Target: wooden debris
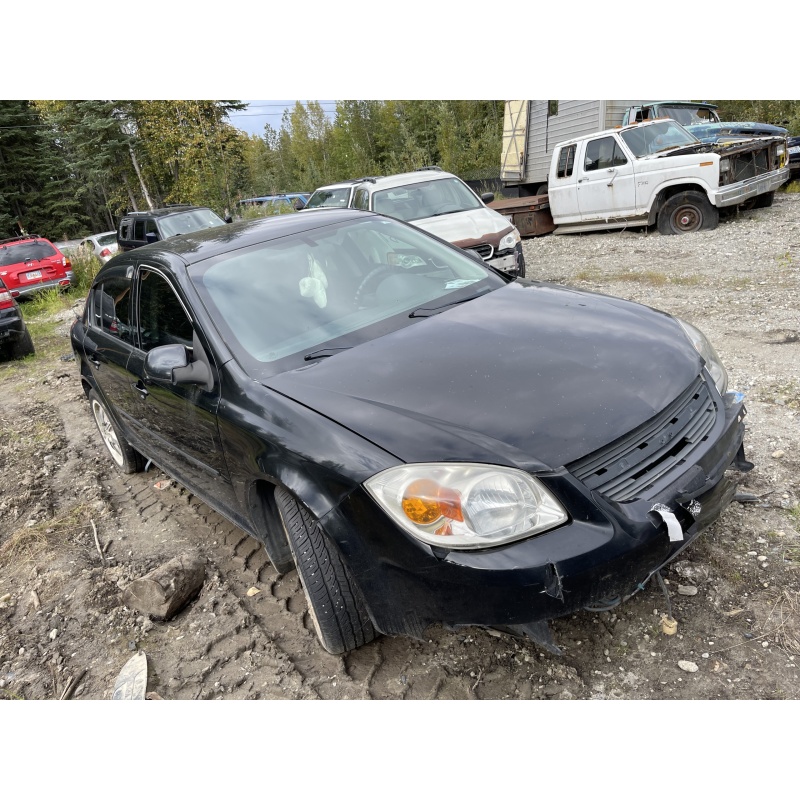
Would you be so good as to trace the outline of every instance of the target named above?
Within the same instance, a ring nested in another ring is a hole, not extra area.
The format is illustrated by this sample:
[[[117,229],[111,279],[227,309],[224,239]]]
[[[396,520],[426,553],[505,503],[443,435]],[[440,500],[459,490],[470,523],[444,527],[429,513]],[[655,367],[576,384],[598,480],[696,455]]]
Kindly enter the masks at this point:
[[[90,520],[94,535],[94,539],[96,547],[101,559],[102,565],[105,567],[107,563],[105,555],[100,545],[99,540],[97,529],[93,520]]]
[[[146,575],[131,582],[123,592],[122,600],[125,605],[149,616],[154,620],[165,621],[171,618],[199,593],[205,578],[205,563],[198,553],[188,553],[174,558],[158,567]]]
[[[30,600],[33,606],[36,611],[40,610],[41,606],[40,598],[35,590],[31,590],[30,595]]]
[[[73,695],[78,686],[83,679],[87,672],[85,668],[78,676],[77,678],[71,678],[68,680],[60,699],[63,700],[69,700]]]

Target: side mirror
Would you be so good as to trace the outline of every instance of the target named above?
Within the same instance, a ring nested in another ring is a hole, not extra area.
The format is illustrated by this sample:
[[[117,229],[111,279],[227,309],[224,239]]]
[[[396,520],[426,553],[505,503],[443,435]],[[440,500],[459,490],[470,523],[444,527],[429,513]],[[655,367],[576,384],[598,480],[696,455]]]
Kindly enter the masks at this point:
[[[152,232],[145,233],[145,239],[148,245],[156,242],[160,239],[157,234]]]
[[[189,363],[187,351],[183,345],[165,345],[154,348],[147,353],[144,364],[144,377],[148,380],[173,384],[173,370],[187,367]]]
[[[481,194],[481,200],[485,203],[489,203],[495,200],[495,196],[493,192],[488,192]]]
[[[225,223],[227,224],[231,224],[233,221],[233,219],[231,215],[227,215],[224,219]]]
[[[178,385],[198,385],[210,392],[214,386],[214,379],[209,359],[199,340],[196,331],[193,332],[192,357],[191,361],[186,347],[182,345],[164,345],[154,348],[147,353],[144,364],[144,376],[146,380]]]

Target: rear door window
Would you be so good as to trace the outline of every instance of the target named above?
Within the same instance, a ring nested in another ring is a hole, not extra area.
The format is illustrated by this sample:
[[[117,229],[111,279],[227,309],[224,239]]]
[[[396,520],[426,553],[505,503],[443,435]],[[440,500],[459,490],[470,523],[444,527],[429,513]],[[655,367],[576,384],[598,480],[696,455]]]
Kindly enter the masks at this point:
[[[92,312],[90,316],[90,326],[132,344],[131,309],[131,290],[132,282],[129,277],[121,276],[107,279],[92,290]]]

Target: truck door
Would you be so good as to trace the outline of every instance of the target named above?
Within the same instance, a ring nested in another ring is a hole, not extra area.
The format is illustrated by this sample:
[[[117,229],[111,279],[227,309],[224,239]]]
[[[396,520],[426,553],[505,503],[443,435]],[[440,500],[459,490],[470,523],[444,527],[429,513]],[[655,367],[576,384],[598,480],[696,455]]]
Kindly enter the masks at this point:
[[[579,144],[572,143],[556,148],[553,158],[548,189],[549,201],[553,215],[559,225],[572,223],[580,220],[576,188],[577,172],[576,161]]]
[[[615,136],[606,136],[586,141],[583,155],[578,166],[577,190],[578,206],[581,221],[603,220],[615,217],[629,216],[635,213],[635,179],[633,162],[627,158]]]

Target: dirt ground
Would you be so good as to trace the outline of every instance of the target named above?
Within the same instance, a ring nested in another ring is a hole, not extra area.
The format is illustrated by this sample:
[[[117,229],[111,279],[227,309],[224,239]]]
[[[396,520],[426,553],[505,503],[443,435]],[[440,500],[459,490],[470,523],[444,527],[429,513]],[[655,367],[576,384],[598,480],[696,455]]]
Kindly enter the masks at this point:
[[[554,637],[565,653],[558,658],[529,643],[478,629],[429,628],[424,641],[384,637],[344,657],[329,656],[317,643],[295,572],[278,578],[259,545],[157,470],[125,477],[116,472],[101,443],[70,356],[68,333],[73,311],[33,328],[37,357],[0,366],[0,698],[57,699],[70,687],[78,700],[110,698],[117,675],[136,650],[147,654],[149,691],[165,699],[406,699],[800,698],[800,484],[800,194],[777,195],[773,208],[738,213],[713,231],[669,238],[647,230],[543,237],[524,242],[529,276],[629,298],[683,317],[705,331],[729,368],[730,387],[748,395],[747,455],[757,465],[740,484],[752,502],[734,503],[666,575],[677,633],[667,637],[660,628],[667,601],[656,584],[610,612],[578,614],[553,622]],[[169,623],[154,622],[123,606],[122,593],[128,583],[176,555],[197,550],[206,561],[206,579],[198,598]]]

